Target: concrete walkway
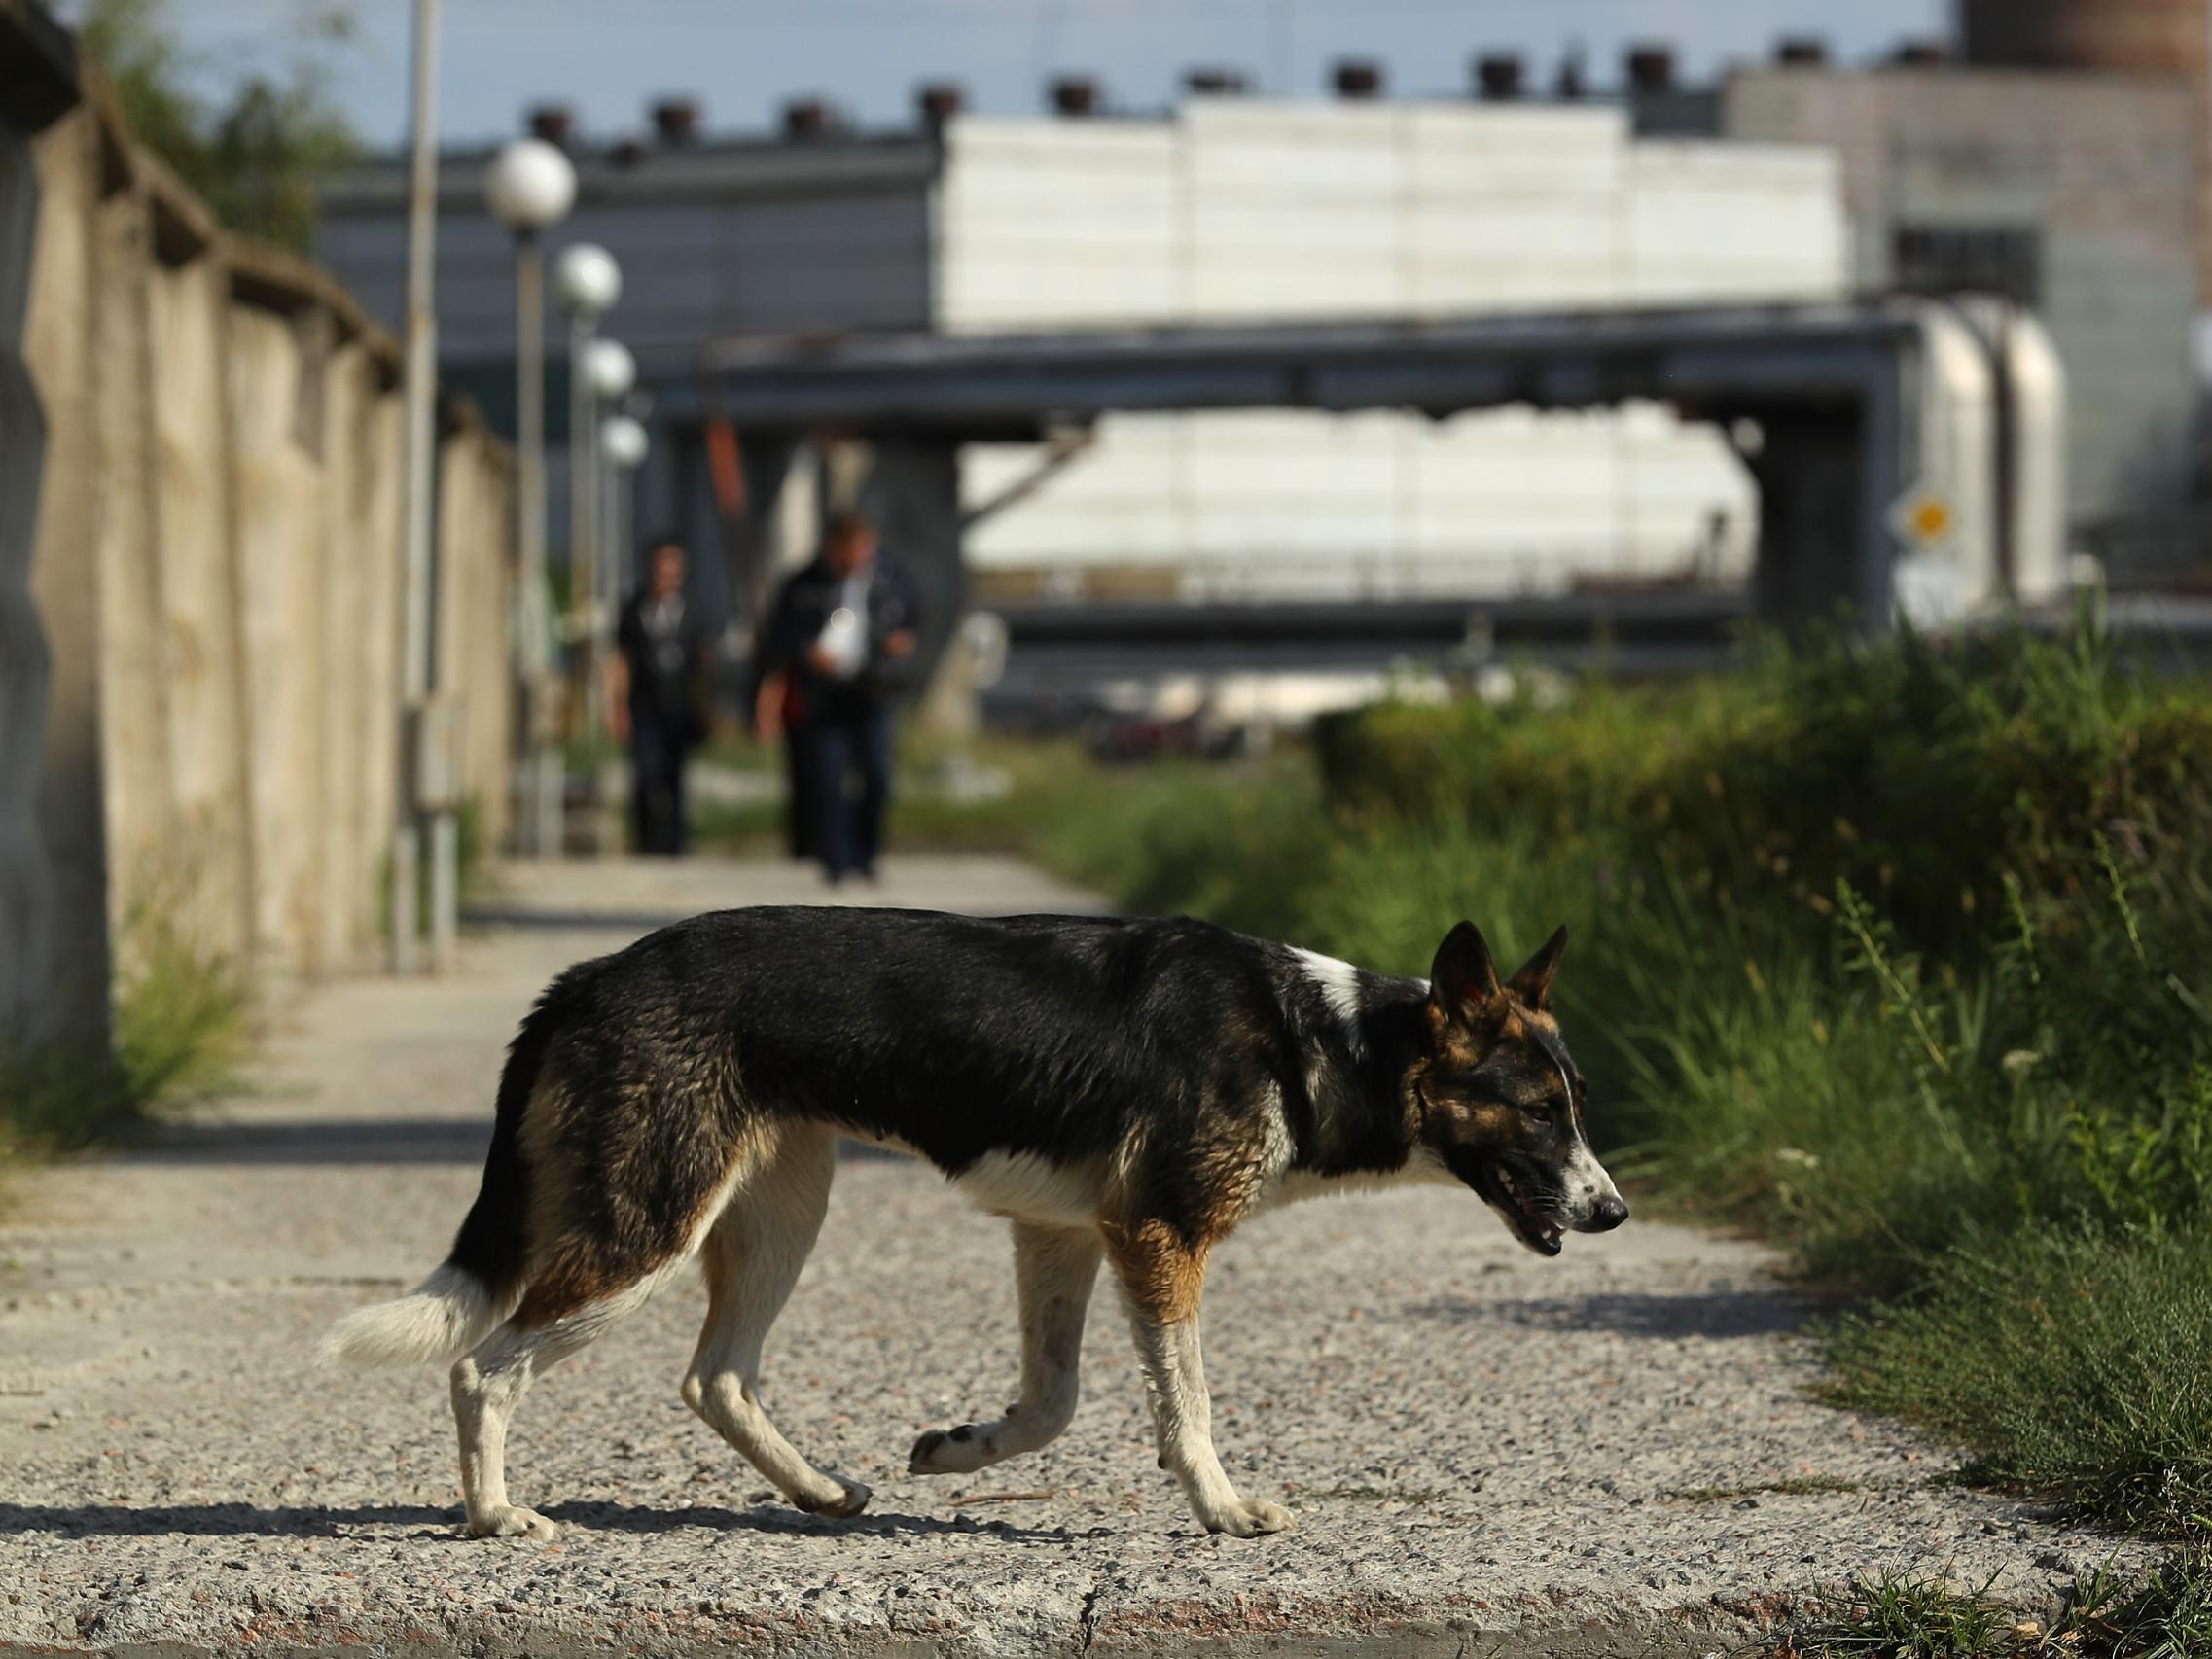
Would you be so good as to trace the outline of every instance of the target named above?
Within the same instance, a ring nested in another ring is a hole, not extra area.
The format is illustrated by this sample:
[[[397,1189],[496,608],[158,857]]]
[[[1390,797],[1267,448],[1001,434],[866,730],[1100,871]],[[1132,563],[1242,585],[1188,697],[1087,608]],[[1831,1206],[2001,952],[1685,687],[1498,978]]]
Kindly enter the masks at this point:
[[[706,862],[516,870],[451,979],[321,988],[285,1013],[250,1092],[140,1153],[46,1171],[27,1182],[0,1238],[0,1651],[565,1654],[570,1652],[1506,1654],[1702,1653],[1742,1638],[1802,1589],[1866,1572],[1945,1573],[2031,1601],[2109,1544],[1942,1482],[1949,1460],[1890,1426],[1813,1405],[1801,1312],[1755,1247],[1640,1221],[1546,1263],[1519,1251],[1476,1202],[1434,1191],[1316,1202],[1264,1218],[1217,1256],[1206,1329],[1219,1444],[1237,1480],[1298,1512],[1298,1532],[1249,1543],[1198,1535],[1153,1459],[1140,1386],[1109,1296],[1092,1324],[1084,1409],[1057,1446],[962,1481],[909,1478],[903,1465],[915,1433],[1002,1404],[1017,1375],[1010,1264],[1001,1223],[970,1213],[926,1169],[871,1154],[846,1161],[822,1243],[771,1342],[765,1390],[793,1442],[874,1487],[870,1512],[841,1524],[796,1514],[683,1407],[675,1392],[704,1302],[692,1276],[540,1385],[518,1417],[509,1461],[515,1497],[565,1524],[556,1543],[463,1541],[445,1378],[434,1370],[334,1378],[308,1364],[312,1339],[338,1313],[412,1281],[441,1256],[475,1187],[501,1049],[533,994],[561,966],[697,908],[823,897],[803,871]],[[910,860],[861,899],[996,912],[1090,904],[1008,860]]]

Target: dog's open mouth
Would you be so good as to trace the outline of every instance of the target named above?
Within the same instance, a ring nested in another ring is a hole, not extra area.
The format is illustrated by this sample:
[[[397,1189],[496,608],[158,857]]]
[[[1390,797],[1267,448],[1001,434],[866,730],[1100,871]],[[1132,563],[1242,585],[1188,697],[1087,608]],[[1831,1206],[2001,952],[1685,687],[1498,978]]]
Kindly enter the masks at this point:
[[[1506,1164],[1493,1165],[1494,1177],[1500,1195],[1494,1202],[1522,1243],[1535,1252],[1548,1256],[1557,1255],[1561,1251],[1563,1228],[1546,1214],[1525,1182]]]

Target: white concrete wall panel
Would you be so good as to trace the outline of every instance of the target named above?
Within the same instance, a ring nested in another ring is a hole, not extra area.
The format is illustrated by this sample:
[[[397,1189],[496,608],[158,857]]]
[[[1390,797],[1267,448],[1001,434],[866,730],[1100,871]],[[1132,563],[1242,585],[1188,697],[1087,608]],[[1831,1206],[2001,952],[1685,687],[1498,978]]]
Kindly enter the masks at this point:
[[[171,848],[171,878],[190,895],[185,923],[205,946],[250,961],[254,941],[252,854],[239,619],[239,582],[232,555],[229,423],[224,370],[229,272],[204,255],[179,267],[157,269],[151,284],[151,350],[161,371],[153,390],[159,499],[156,527],[166,605],[162,642],[168,692],[166,707],[181,833]]]
[[[314,953],[322,939],[313,909],[320,890],[320,860],[327,831],[321,791],[303,785],[318,775],[324,694],[322,561],[312,555],[321,541],[321,462],[298,441],[303,396],[302,350],[291,320],[273,312],[239,307],[230,314],[226,365],[232,420],[232,485],[236,497],[235,537],[250,812],[255,859],[255,956],[312,973],[321,966]]]
[[[1839,167],[1829,155],[1781,146],[1633,142],[1618,109],[1460,105],[1294,105],[1243,99],[1195,99],[1171,123],[957,122],[937,201],[941,326],[955,330],[1538,309],[1839,296],[1849,286]],[[1293,409],[1109,419],[1093,449],[1025,501],[975,528],[968,547],[979,571],[1095,571],[1183,563],[1191,591],[1359,595],[1561,590],[1583,574],[1740,578],[1748,567],[1757,510],[1750,480],[1717,435],[1642,406],[1591,413],[1494,410],[1440,424],[1383,411],[1344,417]],[[966,461],[965,497],[985,500],[1031,464],[1027,449],[977,447]]]

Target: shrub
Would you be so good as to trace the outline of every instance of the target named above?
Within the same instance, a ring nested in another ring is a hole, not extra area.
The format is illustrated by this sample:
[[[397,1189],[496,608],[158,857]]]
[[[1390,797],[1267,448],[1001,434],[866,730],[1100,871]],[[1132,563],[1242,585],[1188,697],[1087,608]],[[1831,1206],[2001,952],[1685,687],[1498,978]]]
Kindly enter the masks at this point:
[[[1835,1398],[1844,1403],[1911,1417],[1979,1449],[1976,1476],[2052,1494],[2073,1515],[2161,1536],[2203,1532],[2212,1513],[2212,1395],[2202,1364],[2212,1322],[2212,1233],[2194,1227],[2185,1232],[2095,1234],[2044,1230],[1972,1241],[1932,1262],[1920,1293],[1907,1302],[1845,1321],[1831,1345]]]

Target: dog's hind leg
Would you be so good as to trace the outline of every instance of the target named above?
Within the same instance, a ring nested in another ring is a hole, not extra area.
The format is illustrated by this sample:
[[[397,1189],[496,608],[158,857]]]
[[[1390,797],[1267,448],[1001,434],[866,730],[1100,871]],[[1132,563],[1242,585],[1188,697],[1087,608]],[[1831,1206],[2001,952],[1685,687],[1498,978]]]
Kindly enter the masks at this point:
[[[553,1538],[558,1528],[534,1511],[509,1502],[504,1466],[505,1442],[512,1417],[535,1376],[585,1346],[646,1299],[660,1275],[657,1274],[548,1323],[525,1328],[510,1321],[450,1369],[450,1391],[459,1443],[468,1534],[480,1537],[526,1535],[543,1540]]]
[[[871,1495],[866,1485],[816,1468],[779,1433],[759,1401],[759,1377],[764,1340],[794,1287],[821,1225],[834,1171],[836,1139],[826,1130],[807,1129],[789,1132],[771,1157],[742,1184],[709,1233],[701,1253],[711,1305],[682,1391],[684,1400],[803,1511],[841,1517],[859,1513]]]
[[[1005,1459],[1041,1448],[1058,1436],[1071,1422],[1079,1398],[1079,1359],[1088,1307],[1104,1246],[1093,1229],[1067,1229],[1016,1222],[1014,1232],[1023,1347],[1019,1397],[999,1421],[928,1431],[912,1447],[909,1470],[918,1474],[972,1472]]]
[[[1160,1463],[1178,1481],[1196,1519],[1209,1531],[1244,1537],[1286,1530],[1296,1525],[1290,1511],[1264,1500],[1240,1498],[1222,1467],[1212,1441],[1210,1400],[1201,1360],[1198,1316],[1204,1274],[1204,1253],[1191,1249],[1180,1230],[1156,1218],[1110,1231],[1109,1244],[1123,1288],[1153,1410]]]

